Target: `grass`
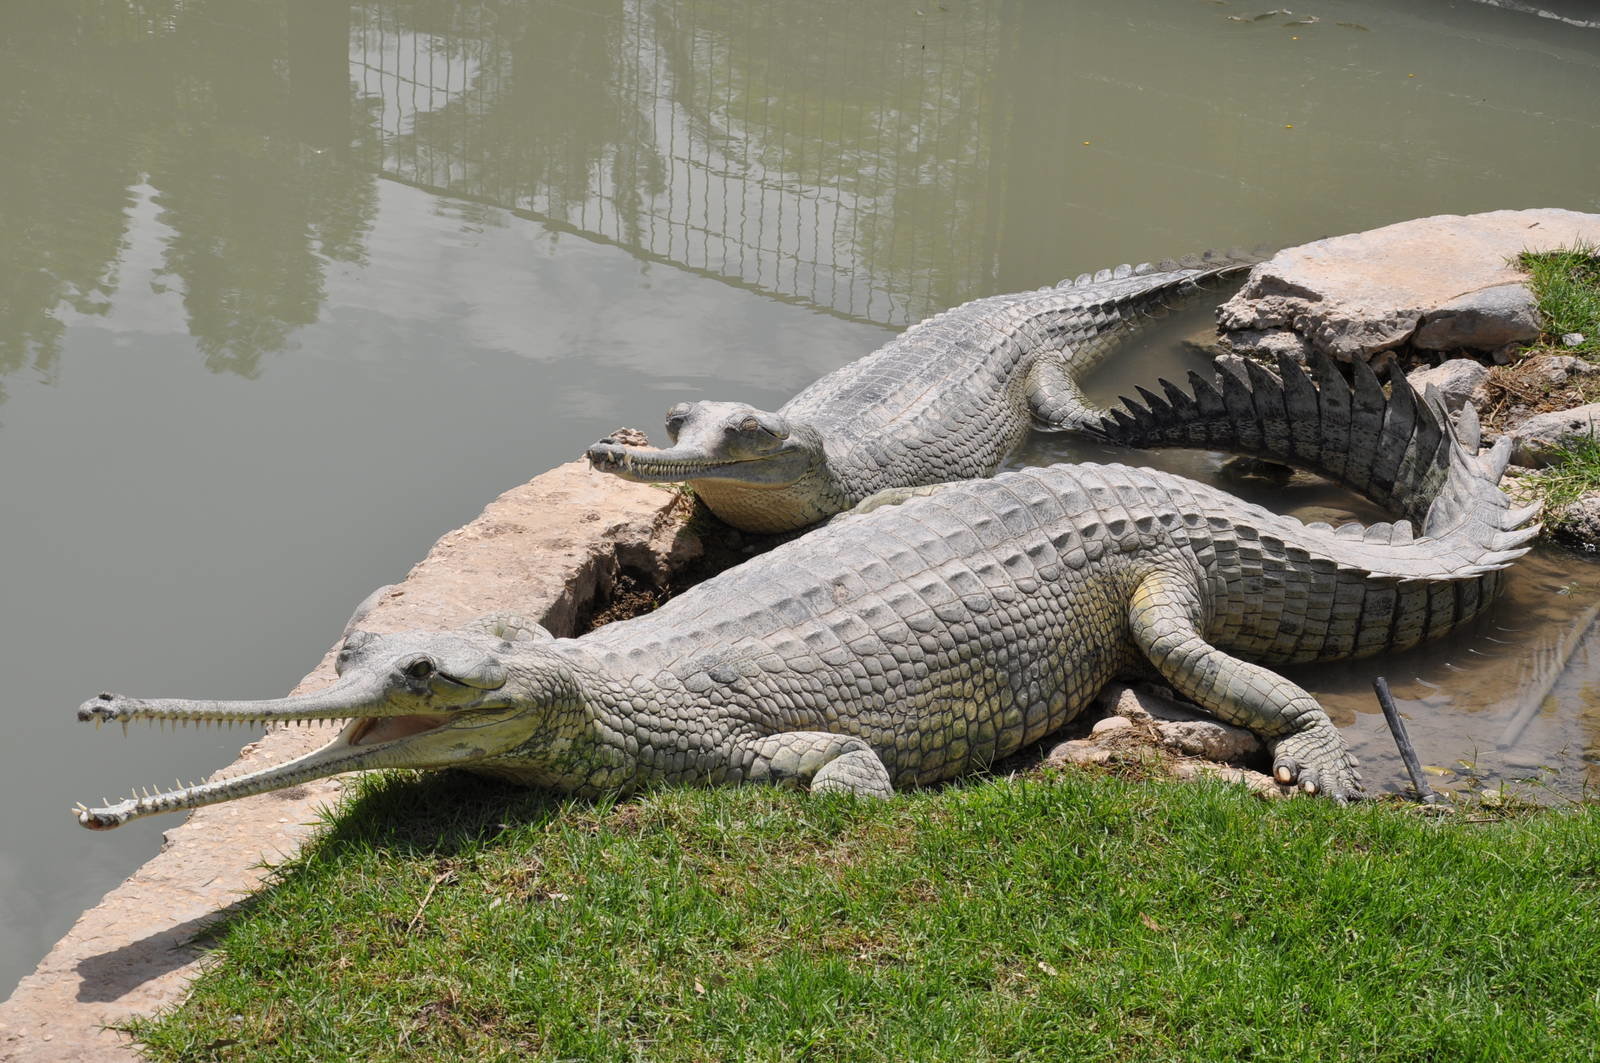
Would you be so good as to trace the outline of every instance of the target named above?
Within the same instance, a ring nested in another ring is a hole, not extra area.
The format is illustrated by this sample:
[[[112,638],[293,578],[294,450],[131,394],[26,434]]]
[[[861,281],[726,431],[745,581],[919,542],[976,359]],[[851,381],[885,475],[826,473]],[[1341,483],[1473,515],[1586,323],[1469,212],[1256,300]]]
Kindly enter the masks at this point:
[[[1600,1037],[1600,807],[1502,820],[1426,819],[1409,807],[1378,803],[1343,810],[1313,799],[1263,803],[1237,788],[1072,774],[969,784],[875,803],[754,788],[659,792],[613,805],[568,804],[453,773],[368,780],[324,836],[216,931],[220,954],[181,1009],[133,1027],[154,1060],[1417,1060],[1592,1059]]]
[[[1542,252],[1521,252],[1517,258],[1518,265],[1529,273],[1529,280],[1542,320],[1545,334],[1542,338],[1545,345],[1558,352],[1592,357],[1600,355],[1600,246],[1578,241],[1571,247]],[[1580,345],[1569,348],[1561,343],[1561,336],[1578,332],[1585,337]]]
[[[1562,441],[1551,450],[1548,465],[1518,480],[1518,488],[1539,501],[1543,508],[1541,519],[1549,531],[1559,533],[1571,526],[1569,507],[1586,495],[1600,490],[1600,441],[1592,436],[1572,436]]]

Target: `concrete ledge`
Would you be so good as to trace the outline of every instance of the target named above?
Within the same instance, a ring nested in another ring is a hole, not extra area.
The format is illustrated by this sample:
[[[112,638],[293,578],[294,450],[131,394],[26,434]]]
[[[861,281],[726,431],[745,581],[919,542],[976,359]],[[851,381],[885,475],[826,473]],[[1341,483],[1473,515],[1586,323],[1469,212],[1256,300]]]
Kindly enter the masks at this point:
[[[0,1008],[0,1061],[131,1061],[139,1058],[126,1037],[105,1027],[179,1003],[204,957],[193,935],[260,887],[267,866],[293,855],[311,834],[317,808],[337,798],[341,780],[332,780],[203,808],[166,832],[163,850],[84,914]],[[502,495],[473,522],[442,537],[403,581],[381,594],[361,625],[376,632],[452,627],[483,613],[514,610],[559,634],[568,635],[607,599],[619,572],[662,586],[702,552],[698,538],[684,527],[682,495],[590,472],[586,463],[571,462]],[[327,742],[330,732],[284,727],[245,747],[226,775],[286,760]],[[332,650],[295,691],[315,689],[332,681]]]

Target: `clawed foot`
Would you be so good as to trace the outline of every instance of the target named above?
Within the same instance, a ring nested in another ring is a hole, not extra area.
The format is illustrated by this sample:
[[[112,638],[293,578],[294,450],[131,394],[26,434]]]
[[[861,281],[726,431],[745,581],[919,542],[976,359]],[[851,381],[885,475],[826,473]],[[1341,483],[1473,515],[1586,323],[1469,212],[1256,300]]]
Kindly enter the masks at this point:
[[[1273,746],[1273,775],[1280,784],[1297,786],[1301,791],[1310,794],[1322,794],[1342,805],[1365,796],[1357,760],[1351,753],[1343,737],[1331,723],[1317,723],[1306,729],[1280,739]]]

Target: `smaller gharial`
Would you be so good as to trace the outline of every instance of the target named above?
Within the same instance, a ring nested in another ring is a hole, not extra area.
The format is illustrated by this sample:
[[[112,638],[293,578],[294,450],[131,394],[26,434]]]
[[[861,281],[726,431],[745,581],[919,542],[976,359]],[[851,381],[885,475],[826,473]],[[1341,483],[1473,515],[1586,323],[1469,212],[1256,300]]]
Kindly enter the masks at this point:
[[[350,720],[328,746],[281,766],[76,812],[81,825],[102,830],[148,814],[198,807],[360,768],[461,768],[567,794],[627,793],[656,784],[773,783],[878,796],[980,770],[1067,724],[1113,676],[1154,672],[1203,708],[1266,739],[1278,781],[1343,801],[1360,794],[1359,772],[1343,738],[1311,694],[1261,665],[1362,657],[1434,638],[1484,611],[1496,593],[1505,567],[1527,550],[1537,506],[1516,510],[1496,487],[1510,449],[1505,440],[1482,456],[1459,444],[1436,396],[1420,399],[1398,373],[1387,397],[1361,362],[1353,388],[1324,360],[1320,393],[1293,362],[1184,397],[1173,388],[1166,409],[1211,444],[1244,437],[1261,453],[1325,471],[1408,515],[1393,525],[1310,526],[1179,476],[1118,465],[1064,464],[947,485],[898,490],[689,590],[654,612],[571,639],[553,639],[539,627],[501,618],[455,632],[347,633],[334,685],[316,693],[268,701],[143,700],[102,693],[78,710],[90,722]],[[1156,432],[1150,411],[1134,404],[1105,431]]]
[[[603,439],[587,451],[594,468],[638,482],[688,482],[713,513],[734,527],[755,532],[785,532],[813,525],[881,490],[989,476],[1030,430],[1071,431],[1096,422],[1100,413],[1086,402],[1078,382],[1141,320],[1165,310],[1168,301],[1213,279],[1244,270],[1260,256],[1230,251],[1158,264],[1124,265],[1039,290],[977,299],[916,324],[880,349],[819,379],[773,413],[735,402],[693,401],[669,409],[665,426],[672,445],[660,451]]]

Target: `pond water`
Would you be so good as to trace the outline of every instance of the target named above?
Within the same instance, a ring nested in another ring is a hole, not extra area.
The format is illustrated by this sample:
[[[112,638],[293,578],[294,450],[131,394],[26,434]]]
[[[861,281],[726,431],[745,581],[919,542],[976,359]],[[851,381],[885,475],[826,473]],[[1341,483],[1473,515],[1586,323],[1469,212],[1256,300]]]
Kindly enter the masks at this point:
[[[1287,244],[1424,215],[1534,206],[1600,211],[1600,31],[1583,17],[1543,18],[1528,4],[1314,0],[1302,23],[1235,2],[1044,0],[535,0],[498,2],[271,0],[70,1],[9,7],[0,60],[0,670],[7,678],[0,768],[0,991],[7,991],[77,915],[160,846],[160,819],[98,836],[75,828],[67,807],[171,776],[199,777],[232,759],[243,733],[136,731],[129,739],[76,726],[72,710],[96,691],[243,697],[281,694],[318,661],[354,604],[506,487],[567,458],[616,425],[655,426],[670,403],[704,394],[775,406],[813,378],[880,345],[892,331],[955,302],[1107,266],[1221,245]],[[1591,619],[1596,575],[1583,558],[1549,551],[1518,569],[1506,603],[1475,633],[1402,657],[1300,674],[1352,733],[1379,787],[1399,778],[1366,686],[1380,669],[1397,686],[1426,759],[1445,768],[1467,759],[1493,780],[1551,769],[1564,794],[1592,781],[1598,738]],[[1183,362],[1176,337],[1206,320],[1204,305],[1136,343],[1093,383],[1101,398]],[[1041,440],[1029,461],[1075,453]],[[1206,456],[1162,459],[1209,475]],[[1546,647],[1565,645],[1577,664],[1563,670]]]

